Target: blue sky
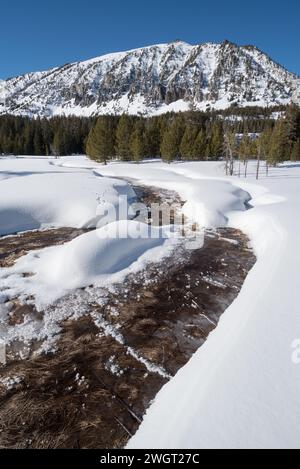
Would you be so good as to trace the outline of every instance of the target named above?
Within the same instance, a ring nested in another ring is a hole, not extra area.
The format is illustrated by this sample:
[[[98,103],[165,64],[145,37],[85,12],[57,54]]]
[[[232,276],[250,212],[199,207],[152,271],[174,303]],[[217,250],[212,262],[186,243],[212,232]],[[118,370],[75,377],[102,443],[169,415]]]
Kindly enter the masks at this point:
[[[300,74],[300,56],[299,52],[300,38],[300,4],[298,0],[287,0],[283,2],[267,0],[251,0],[247,2],[232,0],[223,1],[217,0],[139,0],[108,0],[104,1],[88,0],[22,0],[1,0],[0,11],[1,16],[0,39],[1,54],[0,59],[0,79],[32,71],[42,70],[69,62],[91,58],[105,53],[133,48],[180,39],[195,44],[208,41],[219,42],[228,39],[239,44],[254,44],[290,70]]]

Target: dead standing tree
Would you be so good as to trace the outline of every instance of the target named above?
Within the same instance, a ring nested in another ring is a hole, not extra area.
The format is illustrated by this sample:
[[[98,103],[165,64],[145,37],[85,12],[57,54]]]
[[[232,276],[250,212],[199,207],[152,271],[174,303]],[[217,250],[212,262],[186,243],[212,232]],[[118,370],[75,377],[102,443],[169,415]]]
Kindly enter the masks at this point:
[[[226,175],[228,175],[233,176],[234,172],[234,154],[236,146],[236,136],[234,132],[226,131],[224,135],[224,141],[226,160]]]
[[[250,147],[249,142],[249,138],[248,134],[243,134],[243,136],[240,141],[239,146],[239,155],[240,159],[243,163],[244,167],[244,177],[246,178],[247,176],[248,166],[249,148]]]
[[[259,140],[257,143],[257,165],[256,176],[256,180],[260,179],[259,178],[260,164],[261,160],[262,152],[261,142]]]

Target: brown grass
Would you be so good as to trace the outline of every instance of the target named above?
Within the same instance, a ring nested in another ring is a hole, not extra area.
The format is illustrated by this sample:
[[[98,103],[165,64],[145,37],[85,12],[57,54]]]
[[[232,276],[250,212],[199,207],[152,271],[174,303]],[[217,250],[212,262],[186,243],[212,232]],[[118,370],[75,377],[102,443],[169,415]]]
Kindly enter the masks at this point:
[[[166,369],[169,374],[174,375],[203,343],[213,328],[212,324],[199,315],[199,310],[217,323],[222,313],[237,295],[249,270],[255,262],[254,254],[247,248],[248,239],[239,232],[232,230],[220,230],[220,234],[238,240],[238,245],[219,240],[217,235],[207,239],[203,248],[180,260],[171,258],[162,265],[149,267],[148,276],[154,280],[146,288],[142,276],[137,284],[128,279],[127,283],[111,296],[108,307],[91,306],[91,313],[100,313],[113,325],[119,322],[126,346],[121,345],[112,338],[101,335],[89,314],[76,321],[66,321],[57,345],[58,349],[56,353],[31,358],[25,361],[13,361],[0,371],[2,376],[22,376],[22,383],[10,391],[0,388],[0,448],[121,448],[136,431],[143,414],[161,387],[166,383],[166,379],[157,374],[148,372],[145,366],[127,353],[126,345],[131,346],[145,358]],[[226,279],[227,288],[209,287],[205,280],[201,280],[201,271],[222,281]],[[124,374],[116,377],[106,366],[111,355]],[[109,306],[117,307],[119,312],[118,318],[111,315]],[[81,384],[76,379],[77,374],[86,378]],[[129,289],[129,295],[125,298],[123,288]],[[192,300],[198,304],[198,309],[192,308]]]

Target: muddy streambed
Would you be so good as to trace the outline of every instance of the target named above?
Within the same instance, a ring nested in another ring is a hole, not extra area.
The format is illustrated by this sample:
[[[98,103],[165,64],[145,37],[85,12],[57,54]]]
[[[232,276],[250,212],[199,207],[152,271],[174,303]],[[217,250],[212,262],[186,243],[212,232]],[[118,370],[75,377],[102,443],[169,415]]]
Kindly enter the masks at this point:
[[[169,257],[162,262],[149,265],[146,271],[128,277],[124,283],[104,292],[94,287],[79,291],[65,298],[55,308],[70,309],[70,316],[61,325],[61,330],[56,342],[56,351],[37,355],[33,353],[39,344],[30,344],[26,360],[19,360],[17,353],[20,344],[13,344],[8,350],[8,364],[1,368],[0,403],[0,448],[121,448],[137,430],[145,412],[160,389],[190,358],[206,340],[209,334],[217,325],[220,317],[237,296],[249,271],[255,263],[255,257],[248,245],[248,239],[239,231],[226,228],[205,232],[204,247],[193,251],[187,250],[184,243]],[[12,265],[18,257],[30,250],[65,242],[80,234],[77,230],[62,229],[29,233],[0,239],[0,266]],[[140,200],[148,205],[153,202],[161,203],[167,199],[180,209],[181,201],[175,193],[139,186],[136,190]],[[12,323],[18,325],[30,314],[37,316],[43,321],[43,313],[37,313],[32,305],[21,305],[16,298],[14,309],[11,313]],[[77,320],[71,319],[74,304],[81,313]]]

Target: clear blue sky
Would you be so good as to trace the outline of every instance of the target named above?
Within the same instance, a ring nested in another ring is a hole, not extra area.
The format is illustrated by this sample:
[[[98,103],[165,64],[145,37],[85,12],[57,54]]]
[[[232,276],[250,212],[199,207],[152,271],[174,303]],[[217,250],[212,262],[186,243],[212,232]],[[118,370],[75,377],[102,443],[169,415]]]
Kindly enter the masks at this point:
[[[0,61],[0,79],[32,71],[41,70],[74,61],[86,59],[110,52],[124,50],[179,39],[195,44],[208,41],[219,42],[228,39],[239,44],[255,44],[284,66],[300,75],[300,0],[286,0],[282,2],[275,0],[250,0],[246,2],[231,0],[224,1],[218,0],[129,0],[125,1],[115,0],[1,0],[0,11],[1,16],[0,35],[1,52]]]

